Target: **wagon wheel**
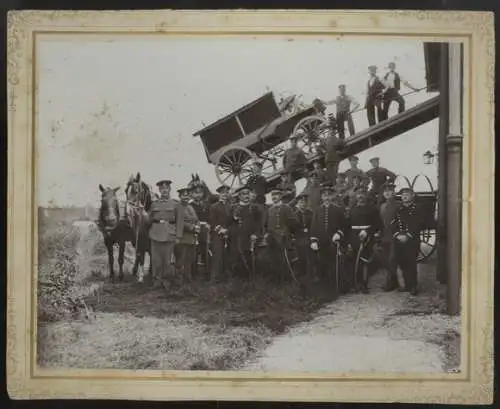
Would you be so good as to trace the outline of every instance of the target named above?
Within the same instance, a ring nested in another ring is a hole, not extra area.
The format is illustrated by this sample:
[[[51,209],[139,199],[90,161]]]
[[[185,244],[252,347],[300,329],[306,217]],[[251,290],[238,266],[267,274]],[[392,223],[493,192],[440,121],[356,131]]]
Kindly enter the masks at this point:
[[[221,154],[215,167],[216,174],[217,178],[221,184],[226,184],[231,188],[235,188],[244,184],[252,173],[252,168],[257,159],[256,155],[248,149],[244,147],[232,147],[227,149]]]
[[[420,241],[421,239],[420,245],[419,252],[416,259],[417,263],[421,263],[427,260],[434,252],[436,248],[436,230],[432,228],[425,228],[420,234]]]
[[[295,126],[293,131],[293,135],[298,137],[298,147],[302,149],[307,156],[315,156],[318,152],[318,147],[327,136],[329,131],[328,126],[328,122],[326,118],[319,116],[309,116],[300,120]]]
[[[259,159],[262,165],[262,176],[268,176],[275,173],[280,170],[282,163],[282,158],[284,154],[285,149],[282,145],[278,145],[270,148],[258,156]]]

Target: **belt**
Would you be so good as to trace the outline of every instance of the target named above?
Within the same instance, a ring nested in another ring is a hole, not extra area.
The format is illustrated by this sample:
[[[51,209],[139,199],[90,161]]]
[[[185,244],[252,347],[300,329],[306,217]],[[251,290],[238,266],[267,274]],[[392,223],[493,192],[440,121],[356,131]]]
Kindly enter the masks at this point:
[[[371,227],[370,225],[365,225],[363,226],[352,226],[351,228],[354,230],[365,230]]]
[[[167,221],[162,219],[160,220],[154,221],[157,223],[163,224],[167,223],[173,225],[175,225],[175,221]]]

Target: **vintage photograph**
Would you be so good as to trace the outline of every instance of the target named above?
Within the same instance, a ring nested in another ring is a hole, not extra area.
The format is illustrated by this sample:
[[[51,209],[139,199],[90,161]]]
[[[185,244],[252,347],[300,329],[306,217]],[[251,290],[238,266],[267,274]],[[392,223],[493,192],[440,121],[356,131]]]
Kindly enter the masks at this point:
[[[8,163],[7,374],[9,396],[19,399],[72,398],[168,401],[405,402],[414,403],[489,403],[493,397],[494,119],[494,30],[492,13],[412,11],[298,11],[288,10],[188,11],[27,11],[8,13]]]
[[[38,46],[37,149],[36,198],[38,210],[37,366],[51,368],[206,370],[434,373],[460,371],[460,309],[461,213],[456,211],[461,199],[463,112],[463,44],[389,39],[284,38],[267,36],[130,38],[116,36],[103,40],[87,38],[40,41]]]

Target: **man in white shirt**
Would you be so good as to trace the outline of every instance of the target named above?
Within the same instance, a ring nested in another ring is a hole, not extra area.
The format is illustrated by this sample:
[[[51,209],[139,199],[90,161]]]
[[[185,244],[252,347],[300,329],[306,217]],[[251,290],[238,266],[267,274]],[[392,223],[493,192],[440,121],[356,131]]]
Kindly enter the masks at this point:
[[[350,136],[354,135],[355,131],[354,125],[351,113],[359,108],[360,104],[351,96],[346,94],[346,86],[342,83],[339,87],[339,94],[334,100],[328,101],[323,104],[328,105],[336,104],[336,113],[337,129],[338,135],[341,140],[345,140],[345,122],[347,122],[349,132]]]
[[[418,91],[418,89],[414,87],[409,83],[402,78],[400,74],[395,71],[396,65],[394,62],[390,62],[388,65],[389,70],[384,77],[383,82],[385,86],[383,93],[383,108],[382,112],[383,116],[383,119],[387,119],[390,106],[393,100],[398,103],[398,113],[401,113],[405,111],[405,102],[404,98],[400,94],[401,83],[413,91]]]

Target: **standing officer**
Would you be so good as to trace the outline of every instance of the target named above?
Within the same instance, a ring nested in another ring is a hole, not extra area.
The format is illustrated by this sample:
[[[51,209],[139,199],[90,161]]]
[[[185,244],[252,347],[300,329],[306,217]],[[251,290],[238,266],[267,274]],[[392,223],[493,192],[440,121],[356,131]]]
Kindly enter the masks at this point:
[[[211,279],[212,281],[220,279],[227,265],[227,251],[229,235],[229,227],[232,222],[232,208],[229,202],[228,197],[230,189],[228,185],[222,185],[215,190],[219,195],[219,201],[215,203],[210,207],[209,218],[209,224],[212,228],[211,239],[212,258],[211,267]]]
[[[272,271],[279,282],[283,282],[287,276],[288,269],[290,268],[289,259],[287,263],[288,252],[286,253],[290,247],[292,233],[296,227],[296,220],[295,215],[291,207],[282,201],[283,192],[278,188],[271,190],[271,197],[272,203],[267,210],[265,217],[264,226],[266,232],[265,236],[268,246],[269,255],[272,257]]]
[[[341,154],[344,147],[344,142],[333,133],[331,133],[326,140],[326,147],[325,160],[327,172],[327,177],[331,184],[335,183],[338,171],[339,164],[341,160],[340,154]]]
[[[405,286],[402,290],[409,292],[413,295],[417,295],[417,286],[418,276],[416,259],[418,255],[420,246],[420,233],[422,229],[422,220],[415,202],[415,195],[413,189],[408,187],[400,189],[401,199],[401,203],[397,208],[394,220],[394,231],[393,235],[394,241],[394,250],[395,260],[397,264],[402,270]]]
[[[384,85],[377,75],[377,68],[374,64],[368,67],[369,75],[369,79],[367,85],[367,92],[365,106],[367,110],[367,115],[369,126],[372,126],[384,119],[383,117],[382,94],[384,90],[385,86]],[[376,112],[378,121],[377,122],[375,114]]]
[[[292,178],[292,173],[285,172],[281,174],[281,180],[277,187],[282,192],[282,196],[281,200],[285,203],[288,203],[295,199],[296,195],[296,187],[294,182]]]
[[[199,271],[199,266],[198,259],[205,268],[205,274],[208,275],[207,242],[209,231],[208,221],[209,215],[209,207],[207,198],[205,198],[205,193],[202,186],[196,186],[192,192],[192,199],[191,205],[195,211],[200,223],[200,231],[198,235],[198,244],[196,247],[196,255],[194,263],[194,273],[201,278],[201,271]]]
[[[351,112],[355,111],[359,108],[360,104],[351,96],[346,94],[346,87],[344,83],[338,86],[339,91],[339,95],[334,99],[330,101],[325,102],[325,105],[336,105],[336,117],[337,131],[340,139],[343,140],[345,139],[345,123],[347,122],[349,132],[350,136],[354,135],[355,133],[354,123],[352,117]]]
[[[257,239],[258,235],[261,230],[262,224],[261,215],[257,206],[250,202],[250,188],[247,186],[243,186],[238,189],[238,196],[239,202],[234,205],[232,213],[233,219],[229,229],[230,239],[229,243],[233,272],[242,275],[249,275],[253,273],[251,259],[251,250]]]
[[[377,204],[380,204],[382,201],[382,194],[383,186],[387,183],[394,183],[397,175],[385,168],[380,166],[380,157],[374,157],[369,160],[373,168],[366,172],[366,176],[371,180],[372,184],[371,192],[370,192]]]
[[[255,191],[256,195],[255,202],[261,204],[265,204],[266,200],[265,198],[267,182],[265,177],[262,174],[262,163],[258,162],[255,162],[252,171],[252,175],[248,179],[247,186]]]
[[[382,223],[379,212],[376,206],[367,202],[367,196],[365,192],[358,192],[356,205],[352,208],[350,212],[351,234],[349,240],[353,253],[354,260],[353,265],[354,268],[353,275],[355,282],[354,291],[360,290],[364,293],[368,293],[368,281],[369,275],[374,272],[372,258],[374,242],[374,238],[378,237],[382,229]]]
[[[357,202],[357,198],[358,194],[359,193],[364,191],[364,187],[361,184],[361,177],[358,175],[354,175],[352,178],[352,185],[348,188],[347,195],[348,199],[347,200],[347,209],[349,213],[355,206]]]
[[[189,203],[191,191],[189,188],[183,188],[178,190],[179,199],[183,210],[184,226],[182,238],[181,238],[179,243],[175,245],[174,251],[178,276],[182,278],[183,282],[190,282],[192,279],[192,269],[196,256],[196,245],[197,237],[200,231],[199,220],[194,209]]]
[[[319,276],[326,282],[330,282],[334,290],[334,294],[337,295],[339,290],[336,285],[335,274],[340,274],[340,272],[334,272],[335,261],[333,256],[337,253],[334,251],[333,244],[340,245],[341,238],[345,237],[349,230],[348,222],[345,214],[339,207],[334,205],[332,201],[333,191],[333,186],[326,182],[322,187],[322,203],[318,208],[314,209],[311,222],[311,249],[317,253]]]
[[[312,218],[312,211],[307,208],[307,202],[308,196],[306,192],[297,196],[297,201],[294,209],[297,222],[297,227],[295,230],[295,243],[297,251],[299,269],[302,277],[307,277],[308,268],[311,264],[310,259],[310,230]]]
[[[149,232],[149,236],[151,240],[151,256],[153,268],[153,274],[156,282],[160,282],[167,291],[172,286],[178,284],[174,269],[171,263],[175,244],[179,243],[183,235],[184,229],[184,218],[183,209],[180,203],[170,198],[171,184],[171,180],[162,180],[157,183],[161,197],[156,201],[152,202],[149,213],[149,218],[151,225]]]
[[[387,119],[390,106],[393,101],[398,102],[398,113],[401,113],[405,111],[405,102],[404,98],[400,95],[401,83],[417,93],[418,89],[413,86],[402,78],[399,73],[395,71],[396,65],[393,61],[388,64],[389,71],[385,74],[384,79],[385,88],[383,91],[383,119]]]
[[[346,177],[348,187],[352,187],[353,183],[353,177],[357,175],[360,179],[360,184],[363,184],[363,181],[368,178],[367,177],[364,171],[358,167],[359,159],[357,156],[353,155],[348,158],[348,160],[350,164],[350,168],[345,171],[344,173]]]
[[[290,147],[284,152],[283,161],[283,166],[284,172],[289,173],[297,174],[297,177],[302,175],[304,171],[307,161],[306,157],[303,151],[298,147],[297,142],[297,137],[294,133],[289,137],[290,143]]]
[[[397,269],[394,256],[393,229],[392,223],[395,218],[397,207],[398,209],[399,204],[395,197],[395,187],[394,183],[389,182],[384,185],[383,192],[384,201],[380,207],[380,213],[383,225],[383,228],[381,238],[381,242],[384,253],[384,266],[386,270],[386,282],[384,290],[388,292],[398,288]]]

